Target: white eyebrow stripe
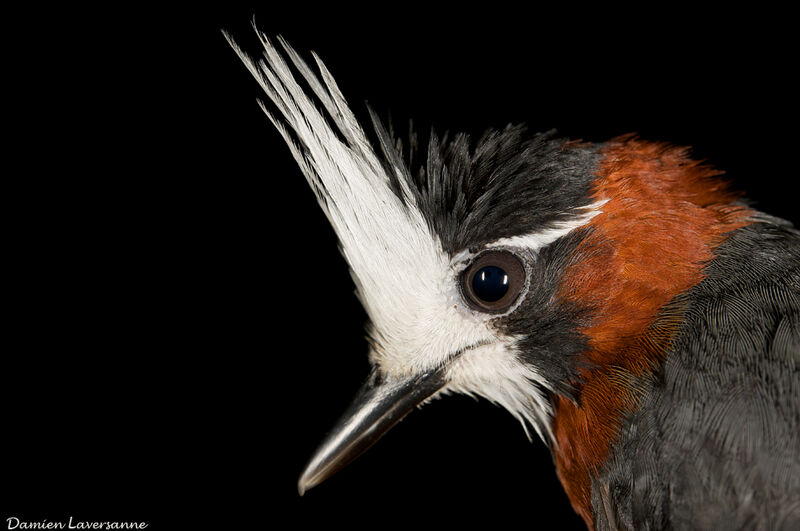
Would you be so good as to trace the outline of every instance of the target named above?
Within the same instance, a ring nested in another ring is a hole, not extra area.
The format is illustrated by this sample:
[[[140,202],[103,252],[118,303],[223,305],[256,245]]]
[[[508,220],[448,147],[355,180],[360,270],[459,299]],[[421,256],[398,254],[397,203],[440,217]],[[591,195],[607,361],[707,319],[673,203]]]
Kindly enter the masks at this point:
[[[587,212],[567,221],[555,222],[550,228],[540,231],[511,237],[501,238],[490,243],[485,246],[487,248],[510,247],[523,247],[535,251],[537,251],[543,248],[569,233],[575,229],[585,225],[593,218],[603,211],[599,209],[609,201],[605,199],[582,208]]]

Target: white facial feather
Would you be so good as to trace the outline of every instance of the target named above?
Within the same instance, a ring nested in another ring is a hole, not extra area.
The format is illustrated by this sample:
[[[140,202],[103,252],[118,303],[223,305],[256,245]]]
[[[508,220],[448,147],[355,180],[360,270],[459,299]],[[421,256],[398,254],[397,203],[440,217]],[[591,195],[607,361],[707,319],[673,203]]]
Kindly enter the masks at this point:
[[[540,388],[549,388],[549,384],[531,367],[520,362],[515,352],[516,338],[508,338],[507,340],[490,344],[466,351],[454,360],[448,372],[448,384],[444,392],[454,392],[483,397],[509,411],[521,424],[528,438],[532,438],[528,428],[532,426],[541,439],[546,442],[553,440],[550,428],[551,407],[540,391]]]
[[[574,230],[586,224],[594,217],[602,212],[600,208],[608,202],[607,198],[596,202],[586,206],[581,209],[585,212],[567,221],[554,222],[550,228],[533,233],[498,239],[486,247],[517,247],[531,249],[540,249],[554,242]]]
[[[511,411],[524,425],[527,421],[542,437],[549,428],[549,407],[538,388],[548,384],[530,367],[520,362],[515,354],[517,339],[500,334],[490,322],[499,316],[475,312],[463,302],[457,281],[470,256],[466,251],[450,259],[424,219],[404,178],[400,177],[402,202],[391,189],[389,177],[331,76],[318,57],[314,56],[322,81],[283,39],[280,44],[327,114],[323,113],[295,79],[290,66],[266,36],[260,33],[265,57],[257,62],[245,55],[228,36],[230,43],[278,110],[279,118],[261,104],[263,110],[282,135],[336,233],[353,276],[358,295],[370,319],[374,344],[369,356],[387,378],[405,377],[431,370],[451,361],[445,390],[483,396]],[[534,251],[588,222],[597,212],[597,208],[541,233],[498,240],[486,247],[520,247]]]

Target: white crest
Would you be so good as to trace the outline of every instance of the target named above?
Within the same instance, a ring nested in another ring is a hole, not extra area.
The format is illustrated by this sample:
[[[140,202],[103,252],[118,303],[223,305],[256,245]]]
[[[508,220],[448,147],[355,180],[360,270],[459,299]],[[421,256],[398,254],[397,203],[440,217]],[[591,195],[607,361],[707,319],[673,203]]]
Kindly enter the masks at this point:
[[[304,78],[327,112],[327,119],[296,81],[288,64],[266,36],[259,33],[264,49],[264,60],[252,61],[231,41],[232,45],[281,114],[284,120],[278,120],[262,103],[262,108],[283,136],[336,233],[356,284],[358,295],[373,325],[378,342],[385,350],[394,343],[414,343],[416,331],[408,328],[407,323],[427,313],[436,312],[417,294],[424,293],[435,294],[441,291],[439,280],[426,272],[441,272],[447,268],[448,262],[437,239],[433,236],[420,211],[406,206],[392,190],[383,166],[325,66],[314,56],[322,77],[322,83],[294,50],[285,41],[279,40],[293,64]],[[405,201],[413,206],[413,195],[405,189]],[[337,127],[338,135],[329,124],[329,119]],[[402,186],[407,186],[405,179],[399,179]],[[292,137],[286,125],[297,138]]]

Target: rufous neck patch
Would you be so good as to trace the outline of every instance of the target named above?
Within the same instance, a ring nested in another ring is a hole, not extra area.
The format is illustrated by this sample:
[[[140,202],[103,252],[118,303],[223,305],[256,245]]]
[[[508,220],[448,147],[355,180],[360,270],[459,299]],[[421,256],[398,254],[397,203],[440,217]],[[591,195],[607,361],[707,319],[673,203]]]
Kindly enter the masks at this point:
[[[704,265],[714,258],[714,250],[731,231],[746,225],[752,212],[745,207],[732,204],[740,196],[731,191],[717,170],[690,159],[687,150],[660,143],[645,142],[628,136],[613,140],[602,151],[604,157],[594,183],[593,200],[606,201],[600,213],[588,224],[591,232],[577,248],[572,267],[565,274],[559,294],[563,300],[591,309],[593,319],[581,330],[588,340],[588,350],[583,354],[588,367],[583,369],[579,404],[558,397],[553,425],[557,471],[575,509],[592,529],[590,476],[601,467],[618,432],[621,416],[635,408],[638,398],[634,382],[659,363],[680,323],[680,316],[663,316],[654,324],[662,308],[676,296],[702,281]]]

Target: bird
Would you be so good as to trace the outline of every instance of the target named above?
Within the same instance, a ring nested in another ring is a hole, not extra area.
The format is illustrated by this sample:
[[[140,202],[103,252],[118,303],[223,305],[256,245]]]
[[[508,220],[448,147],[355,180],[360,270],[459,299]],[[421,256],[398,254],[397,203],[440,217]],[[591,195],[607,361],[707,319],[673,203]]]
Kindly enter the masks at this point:
[[[454,393],[484,398],[512,413],[530,439],[538,437],[551,452],[555,471],[574,509],[589,529],[800,529],[800,232],[789,222],[758,210],[714,167],[692,158],[690,149],[629,134],[598,143],[562,138],[554,131],[531,134],[522,124],[487,130],[477,141],[466,134],[431,136],[422,158],[414,135],[405,143],[368,107],[372,133],[368,135],[320,57],[313,53],[313,67],[284,38],[267,36],[253,24],[262,47],[260,59],[251,57],[223,30],[227,41],[266,94],[258,104],[285,141],[337,237],[367,319],[366,334],[370,372],[354,400],[305,466],[297,486],[300,495],[335,474],[367,450],[409,413],[435,399]]]

